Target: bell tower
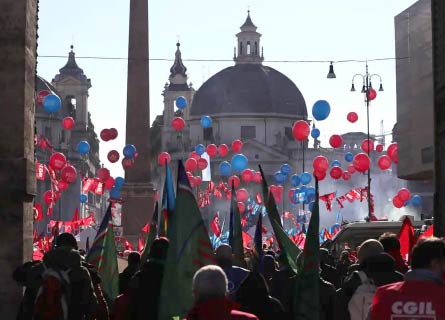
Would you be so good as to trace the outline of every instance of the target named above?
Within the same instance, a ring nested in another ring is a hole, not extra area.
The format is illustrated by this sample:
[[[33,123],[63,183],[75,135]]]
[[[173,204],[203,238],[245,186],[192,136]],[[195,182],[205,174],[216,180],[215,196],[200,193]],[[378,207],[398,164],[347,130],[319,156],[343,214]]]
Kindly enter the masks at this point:
[[[248,15],[244,24],[240,27],[241,31],[236,36],[237,38],[238,50],[234,49],[234,60],[236,64],[261,64],[264,60],[262,47],[260,52],[260,42],[261,34],[256,31],[257,27],[253,23],[250,16],[250,9]]]

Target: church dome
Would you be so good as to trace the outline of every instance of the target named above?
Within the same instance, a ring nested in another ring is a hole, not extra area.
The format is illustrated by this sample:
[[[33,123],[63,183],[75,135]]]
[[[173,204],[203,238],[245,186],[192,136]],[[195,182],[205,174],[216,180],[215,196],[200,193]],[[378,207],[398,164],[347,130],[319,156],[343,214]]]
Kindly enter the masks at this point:
[[[219,72],[213,76],[202,85],[194,96],[190,111],[190,117],[199,117],[205,115],[215,116],[218,115],[242,115],[251,116],[255,114],[262,115],[285,117],[293,117],[301,119],[307,119],[307,112],[305,100],[301,93],[294,83],[284,75],[271,67],[264,66],[259,63],[240,63]]]

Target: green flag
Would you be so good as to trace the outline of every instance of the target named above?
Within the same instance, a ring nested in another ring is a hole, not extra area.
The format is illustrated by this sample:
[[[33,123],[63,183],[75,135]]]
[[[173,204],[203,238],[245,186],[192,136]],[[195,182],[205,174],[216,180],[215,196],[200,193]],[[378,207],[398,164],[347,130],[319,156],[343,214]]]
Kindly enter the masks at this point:
[[[297,266],[296,262],[298,256],[301,251],[289,238],[284,231],[282,227],[281,222],[275,201],[274,196],[270,193],[264,173],[260,165],[259,167],[262,177],[262,183],[263,195],[264,201],[266,205],[266,210],[269,216],[272,227],[279,246],[282,252],[285,254],[290,267],[291,267],[295,274],[297,274]]]
[[[109,300],[113,301],[119,293],[119,275],[117,257],[117,252],[114,235],[113,226],[111,223],[109,223],[104,245],[103,259],[98,268],[98,272],[101,277],[101,287]]]
[[[233,181],[232,182],[230,212],[229,240],[229,244],[232,248],[232,251],[234,255],[234,264],[243,267],[245,266],[244,253],[243,241],[242,236],[242,229],[240,213],[239,212],[235,194],[235,189]]]
[[[319,251],[320,242],[319,235],[319,196],[318,179],[315,178],[315,184],[316,194],[315,201],[308,229],[300,267],[297,282],[296,290],[294,298],[295,312],[295,319],[302,320],[318,320],[320,307],[319,304]]]
[[[152,220],[150,224],[149,232],[145,243],[144,249],[141,255],[141,266],[147,261],[150,250],[153,243],[156,238],[156,237],[158,230],[157,222],[158,220],[158,202],[156,202],[154,212],[152,216]]]
[[[169,223],[169,229],[172,228],[170,242],[166,260],[161,292],[159,310],[159,319],[164,320],[170,320],[174,317],[184,317],[193,304],[192,289],[192,279],[196,271],[202,266],[215,263],[212,246],[198,206],[193,191],[190,186],[182,161],[179,161],[178,170],[177,191],[175,205],[175,213]]]

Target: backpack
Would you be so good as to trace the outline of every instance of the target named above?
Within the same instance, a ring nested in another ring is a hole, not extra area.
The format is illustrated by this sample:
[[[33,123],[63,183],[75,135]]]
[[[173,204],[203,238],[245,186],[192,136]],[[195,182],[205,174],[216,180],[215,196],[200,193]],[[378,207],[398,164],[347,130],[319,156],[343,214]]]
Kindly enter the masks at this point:
[[[69,275],[70,269],[64,270],[60,270],[52,268],[47,268],[43,263],[44,270],[42,277],[42,282],[37,292],[34,307],[34,318],[32,319],[38,320],[42,319],[47,320],[68,320],[68,307],[70,299],[70,282]]]
[[[361,284],[356,290],[352,296],[348,304],[348,308],[351,320],[364,320],[368,319],[368,316],[374,295],[376,291],[376,287],[374,284],[373,280],[367,277],[365,272],[361,271],[354,272],[360,276]]]

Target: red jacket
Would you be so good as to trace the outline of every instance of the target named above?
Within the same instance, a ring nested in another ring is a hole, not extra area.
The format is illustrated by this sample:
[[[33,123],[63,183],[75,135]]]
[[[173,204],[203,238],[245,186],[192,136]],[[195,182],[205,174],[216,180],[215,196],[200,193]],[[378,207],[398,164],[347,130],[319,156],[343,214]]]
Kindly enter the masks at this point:
[[[383,319],[400,320],[414,319],[419,320],[440,320],[445,319],[445,306],[444,302],[445,290],[445,286],[435,282],[426,280],[424,281],[407,281],[395,283],[384,286],[378,288],[373,300],[370,313],[370,320],[379,320]]]
[[[257,316],[249,313],[234,310],[240,306],[238,304],[226,298],[212,298],[195,304],[188,314],[185,320],[250,320],[258,320]]]

